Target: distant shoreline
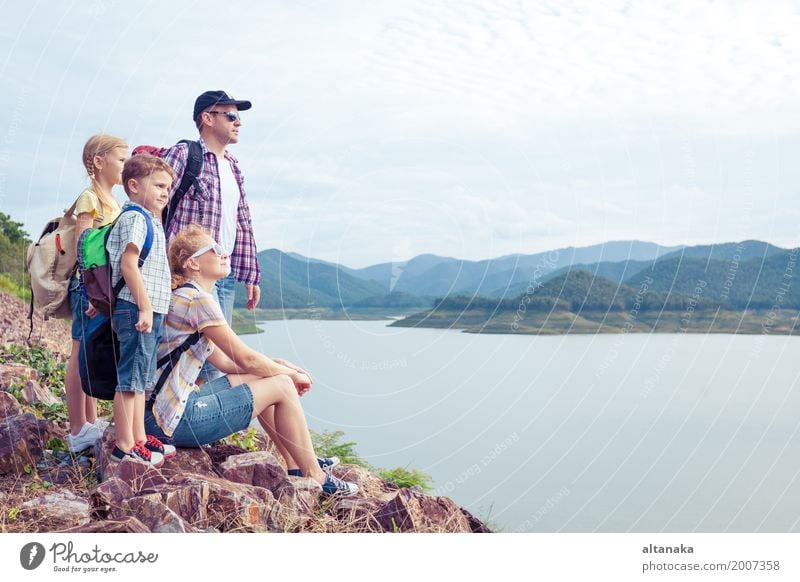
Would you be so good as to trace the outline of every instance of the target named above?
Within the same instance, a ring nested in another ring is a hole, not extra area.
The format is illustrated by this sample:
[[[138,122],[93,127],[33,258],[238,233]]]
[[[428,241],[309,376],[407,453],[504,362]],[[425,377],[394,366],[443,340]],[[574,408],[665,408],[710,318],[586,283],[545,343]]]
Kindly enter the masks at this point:
[[[462,312],[428,311],[404,315],[385,310],[347,312],[324,309],[258,309],[253,312],[238,308],[234,313],[234,330],[240,335],[260,333],[264,331],[258,324],[262,322],[294,319],[336,321],[387,321],[391,327],[416,327],[428,329],[453,329],[476,334],[517,335],[571,335],[646,333],[669,333],[760,335],[800,335],[800,328],[797,324],[798,313],[785,310],[771,318],[770,310],[737,311],[697,310],[688,319],[684,311],[666,312],[641,312],[634,318],[627,312],[583,312],[579,315],[571,312],[529,313],[522,320],[514,321],[511,314],[502,314],[492,317],[479,310]]]
[[[396,310],[390,310],[379,308],[356,309],[345,311],[334,310],[327,308],[302,308],[268,309],[258,308],[252,311],[241,308],[234,309],[232,328],[239,335],[257,334],[264,331],[258,324],[262,322],[288,320],[365,321],[397,321],[409,313],[401,313]]]
[[[737,311],[697,310],[688,317],[684,311],[668,312],[641,312],[634,318],[627,312],[583,312],[579,315],[571,312],[556,311],[551,313],[528,313],[522,320],[514,320],[512,314],[503,313],[493,317],[481,311],[453,312],[429,311],[416,314],[390,324],[393,327],[413,327],[443,329],[457,329],[467,333],[521,335],[567,335],[647,333],[675,333],[757,335],[800,335],[800,329],[797,325],[798,312],[782,312],[777,314],[768,310],[755,310],[744,313]]]

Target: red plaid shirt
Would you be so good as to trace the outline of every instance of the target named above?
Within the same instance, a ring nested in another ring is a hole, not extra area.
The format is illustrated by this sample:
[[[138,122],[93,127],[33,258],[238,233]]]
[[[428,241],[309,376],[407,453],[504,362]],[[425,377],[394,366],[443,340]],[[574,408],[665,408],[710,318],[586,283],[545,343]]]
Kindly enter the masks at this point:
[[[203,166],[197,180],[199,189],[192,185],[179,203],[166,235],[168,242],[178,232],[190,224],[197,224],[208,230],[218,242],[220,234],[221,208],[220,179],[216,155],[209,150],[201,137],[199,141],[202,148],[204,160]],[[239,169],[237,160],[226,151],[224,157],[230,164],[241,194],[237,214],[237,229],[234,249],[231,255],[231,271],[236,280],[246,284],[260,284],[260,272],[249,207],[246,199],[242,175]],[[173,168],[176,174],[172,189],[171,196],[180,183],[188,159],[188,145],[181,143],[170,148],[161,156]]]

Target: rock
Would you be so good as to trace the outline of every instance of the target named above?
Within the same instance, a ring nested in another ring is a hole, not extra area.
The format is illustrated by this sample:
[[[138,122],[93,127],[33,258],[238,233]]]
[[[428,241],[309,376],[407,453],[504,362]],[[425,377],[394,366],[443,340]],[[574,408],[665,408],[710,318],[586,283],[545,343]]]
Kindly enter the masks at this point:
[[[151,493],[126,500],[122,503],[126,510],[140,521],[154,533],[183,533],[193,530],[184,520],[161,501],[161,496],[157,493]]]
[[[263,531],[282,532],[286,530],[287,512],[277,501],[269,490],[259,487],[231,482],[225,479],[199,475],[188,474],[175,477],[169,483],[173,485],[184,485],[200,483],[206,483],[209,491],[208,512],[209,525],[223,531]]]
[[[28,319],[29,306],[17,297],[0,291],[0,344],[13,343],[21,346],[26,343],[30,329],[30,323]],[[35,309],[32,340],[47,347],[49,351],[56,351],[67,355],[71,347],[71,335],[69,327],[61,320],[53,318],[44,322],[39,309]]]
[[[277,497],[283,488],[292,486],[291,480],[283,467],[274,455],[265,451],[257,451],[230,456],[218,466],[219,475],[231,481],[250,485],[254,485],[268,489]]]
[[[75,480],[76,476],[74,468],[71,466],[57,466],[39,470],[38,474],[41,479],[57,485],[63,485],[71,483]]]
[[[31,513],[35,512],[38,520],[44,520],[47,525],[45,531],[59,528],[87,524],[90,520],[90,505],[86,500],[78,497],[69,490],[62,490],[54,493],[47,494],[24,503],[19,507]]]
[[[0,391],[0,419],[2,419],[23,413],[21,407],[15,397],[4,391]]]
[[[120,519],[97,521],[84,525],[63,530],[59,533],[150,533],[150,530],[139,520],[134,517],[128,517]]]
[[[380,499],[369,498],[347,497],[338,499],[335,503],[332,509],[333,514],[347,532],[383,532],[384,529],[380,522],[375,518],[375,514],[386,503]]]
[[[22,390],[21,395],[22,399],[28,404],[32,404],[35,402],[40,402],[46,405],[60,404],[61,400],[52,393],[48,388],[44,387],[35,380],[28,380],[25,386]]]
[[[216,477],[218,472],[216,472],[207,448],[178,448],[176,456],[166,461],[160,469],[165,478],[168,480],[177,475],[188,473],[207,475]]]
[[[128,483],[119,478],[113,477],[98,485],[90,494],[90,499],[93,510],[93,517],[101,519],[116,518],[120,518],[124,517],[124,511],[123,502],[128,499],[134,496],[134,491]]]
[[[0,474],[24,472],[25,466],[35,467],[44,454],[45,446],[52,434],[51,422],[43,419],[38,419],[31,413],[26,413],[13,416],[0,420]]]
[[[115,445],[115,436],[114,425],[110,424],[106,429],[101,439],[94,444],[93,449],[95,460],[95,469],[97,473],[98,481],[103,482],[112,476],[113,468],[113,464],[110,457]]]
[[[310,516],[315,512],[319,505],[320,496],[322,495],[322,486],[312,478],[297,477],[289,476],[289,485],[285,485],[279,492],[279,499],[281,503],[289,507],[293,508],[296,512]]]
[[[343,464],[333,468],[333,474],[337,477],[343,480],[355,483],[359,489],[359,496],[377,498],[385,500],[389,500],[395,496],[397,492],[397,488],[387,483],[361,466],[349,464]]]
[[[15,385],[23,388],[29,381],[39,381],[41,377],[40,373],[34,369],[18,363],[9,363],[7,364],[0,364],[0,390],[6,391]]]
[[[164,504],[188,523],[197,528],[208,529],[208,506],[210,498],[208,482],[195,481],[181,484],[171,483],[160,485],[148,491],[148,493],[157,493]]]
[[[234,445],[218,445],[207,448],[207,451],[214,467],[216,467],[227,460],[230,456],[245,454],[249,452],[245,449]]]
[[[387,532],[417,532],[468,533],[472,531],[469,522],[457,504],[447,497],[428,496],[405,488],[399,490],[395,496],[378,510],[375,514],[376,519]]]
[[[490,529],[480,520],[471,514],[470,512],[463,508],[460,508],[462,513],[466,518],[472,533],[492,533]]]
[[[231,456],[217,467],[221,477],[234,482],[261,487],[270,490],[280,503],[292,512],[302,515],[311,515],[317,507],[322,488],[317,482],[309,478],[290,477],[283,466],[273,454],[265,451],[258,451]]]
[[[120,479],[128,484],[135,493],[145,489],[151,489],[167,482],[160,470],[152,466],[145,462],[129,458],[125,458],[117,464],[113,471],[113,476]]]

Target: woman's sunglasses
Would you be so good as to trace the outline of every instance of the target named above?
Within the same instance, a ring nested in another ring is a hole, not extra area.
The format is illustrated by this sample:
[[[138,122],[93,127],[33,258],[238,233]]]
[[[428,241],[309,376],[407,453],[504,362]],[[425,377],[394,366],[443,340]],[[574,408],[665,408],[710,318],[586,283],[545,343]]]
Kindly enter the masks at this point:
[[[215,242],[199,249],[193,254],[189,258],[196,258],[202,255],[212,249],[217,256],[221,256],[225,254],[223,249],[220,244]]]

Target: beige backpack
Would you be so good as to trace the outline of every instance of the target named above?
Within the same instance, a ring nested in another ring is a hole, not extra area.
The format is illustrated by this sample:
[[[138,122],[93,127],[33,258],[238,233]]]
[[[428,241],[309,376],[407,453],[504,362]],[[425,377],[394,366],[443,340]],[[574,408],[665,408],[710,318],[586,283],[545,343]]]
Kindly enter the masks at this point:
[[[77,201],[65,211],[64,215],[50,220],[46,225],[38,241],[30,245],[27,254],[27,265],[32,290],[31,309],[31,318],[34,304],[41,309],[44,320],[55,318],[68,319],[72,317],[68,295],[70,280],[76,269],[76,244],[75,235],[76,221],[74,214]]]

